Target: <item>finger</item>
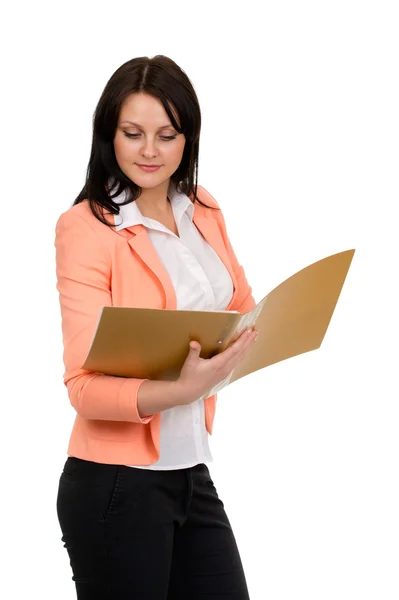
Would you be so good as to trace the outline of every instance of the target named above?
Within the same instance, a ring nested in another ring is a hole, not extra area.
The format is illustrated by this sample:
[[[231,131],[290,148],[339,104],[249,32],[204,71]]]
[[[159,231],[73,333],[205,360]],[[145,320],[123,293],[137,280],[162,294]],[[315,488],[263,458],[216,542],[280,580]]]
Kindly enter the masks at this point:
[[[239,349],[245,348],[251,345],[256,337],[257,337],[258,331],[259,330],[252,329],[248,329],[237,339],[231,347],[235,347]]]
[[[225,360],[224,367],[233,369],[244,357],[248,352],[250,348],[258,337],[258,330],[253,330],[255,331],[251,331],[244,336],[242,340],[240,338],[227,349],[219,356],[223,357]]]
[[[241,333],[234,341],[233,344],[239,342],[244,342],[250,335],[253,330],[253,328],[245,328]]]
[[[230,369],[234,368],[236,364],[240,361],[241,357],[241,353],[251,344],[252,340],[252,332],[244,332],[237,340],[221,353],[215,356],[210,359],[212,362],[214,367],[218,369]]]

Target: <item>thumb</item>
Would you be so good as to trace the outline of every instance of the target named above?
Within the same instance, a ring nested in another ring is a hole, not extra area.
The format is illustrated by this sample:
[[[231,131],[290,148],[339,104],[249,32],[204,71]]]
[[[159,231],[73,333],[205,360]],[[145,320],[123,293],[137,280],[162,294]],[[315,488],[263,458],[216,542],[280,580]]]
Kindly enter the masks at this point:
[[[193,341],[189,343],[190,349],[190,350],[192,353],[193,354],[199,354],[201,349],[201,345],[197,342]]]

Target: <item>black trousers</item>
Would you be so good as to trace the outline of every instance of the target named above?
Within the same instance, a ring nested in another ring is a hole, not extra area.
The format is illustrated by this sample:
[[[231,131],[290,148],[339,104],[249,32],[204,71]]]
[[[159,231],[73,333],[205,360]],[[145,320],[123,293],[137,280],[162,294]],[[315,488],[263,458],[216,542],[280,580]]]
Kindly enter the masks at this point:
[[[205,463],[186,469],[163,471],[144,470],[120,465],[106,465],[68,456],[60,477],[57,501],[57,513],[62,533],[62,540],[68,553],[78,600],[248,600],[249,596],[239,552],[229,521]]]

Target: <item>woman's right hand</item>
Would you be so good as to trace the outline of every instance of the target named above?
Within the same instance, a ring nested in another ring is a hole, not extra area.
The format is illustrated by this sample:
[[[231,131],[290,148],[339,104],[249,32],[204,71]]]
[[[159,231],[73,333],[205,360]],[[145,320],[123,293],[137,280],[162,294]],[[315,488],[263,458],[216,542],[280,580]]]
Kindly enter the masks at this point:
[[[195,341],[190,342],[190,349],[176,384],[180,390],[180,395],[183,399],[182,403],[188,404],[203,396],[213,388],[224,380],[244,358],[257,338],[258,334],[258,330],[247,329],[237,338],[238,339],[222,352],[209,359],[204,359],[200,358],[201,345]]]

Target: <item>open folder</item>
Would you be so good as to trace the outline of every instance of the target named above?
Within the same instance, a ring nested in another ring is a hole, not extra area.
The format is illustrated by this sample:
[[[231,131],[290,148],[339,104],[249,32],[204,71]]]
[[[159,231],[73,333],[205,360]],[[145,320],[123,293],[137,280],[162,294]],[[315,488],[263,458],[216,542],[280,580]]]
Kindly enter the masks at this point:
[[[201,344],[201,358],[209,358],[227,348],[246,328],[255,327],[259,330],[259,338],[242,361],[226,379],[207,392],[206,397],[212,395],[231,383],[253,372],[288,358],[319,348],[323,340],[349,269],[355,250],[347,250],[330,256],[312,264],[293,275],[275,288],[251,310],[243,314],[230,311],[200,311],[138,308],[105,306],[100,311],[97,326],[91,346],[82,368],[110,375],[157,380],[177,380],[189,350],[189,342],[195,340]]]

